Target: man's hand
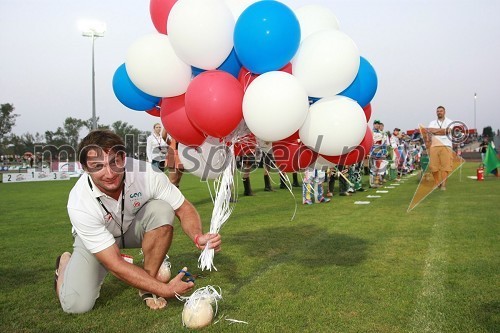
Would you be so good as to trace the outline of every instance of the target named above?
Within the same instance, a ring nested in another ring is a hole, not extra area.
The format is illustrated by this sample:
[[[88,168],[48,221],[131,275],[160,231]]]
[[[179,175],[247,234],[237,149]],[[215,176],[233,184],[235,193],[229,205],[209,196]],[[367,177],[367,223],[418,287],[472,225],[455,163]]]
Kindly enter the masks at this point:
[[[187,267],[184,267],[175,277],[171,279],[167,285],[169,288],[174,294],[174,295],[165,295],[168,297],[175,297],[175,294],[183,295],[184,294],[190,291],[194,286],[194,282],[190,281],[186,282],[187,281],[183,281],[184,276],[187,271]]]
[[[207,233],[205,234],[196,236],[195,241],[195,245],[201,250],[205,249],[207,243],[209,244],[209,248],[215,250],[215,252],[219,252],[221,248],[221,238],[220,234],[215,234]]]

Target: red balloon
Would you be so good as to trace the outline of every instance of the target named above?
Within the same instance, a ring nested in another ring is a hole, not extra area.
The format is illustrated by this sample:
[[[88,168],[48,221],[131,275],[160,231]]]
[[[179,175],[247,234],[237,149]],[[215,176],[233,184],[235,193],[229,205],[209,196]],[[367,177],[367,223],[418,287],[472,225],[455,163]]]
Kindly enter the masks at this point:
[[[294,143],[283,141],[278,141],[272,143],[273,149],[273,153],[276,165],[282,172],[295,172],[303,170],[316,161],[318,154],[310,149],[306,146],[301,143]]]
[[[278,70],[284,72],[291,74],[292,74],[292,65],[289,61],[289,63],[285,65],[285,66]]]
[[[160,99],[157,105],[149,110],[146,111],[146,113],[150,114],[152,116],[156,117],[160,117],[161,114],[160,109],[161,111],[162,100]]]
[[[250,84],[254,79],[260,75],[261,74],[254,74],[244,67],[241,67],[241,68],[238,75],[238,80],[243,86],[245,91]],[[292,74],[292,65],[289,61],[289,63],[280,69],[278,70],[281,71],[286,72],[290,74]]]
[[[238,80],[243,86],[245,91],[250,84],[257,76],[258,78],[258,74],[252,74],[249,70],[244,67],[241,67],[241,68],[238,75]]]
[[[363,108],[367,122],[369,122],[369,120],[371,117],[372,111],[371,104],[369,103],[364,107]]]
[[[209,136],[220,138],[224,138],[235,129],[243,118],[242,105],[244,92],[240,82],[230,74],[226,72],[218,70],[210,70],[201,73],[192,80],[187,89],[185,96],[185,103],[186,113],[189,119],[198,129]]]
[[[167,34],[167,22],[169,14],[172,8],[177,0],[150,0],[150,14],[153,24],[158,32],[163,34]]]
[[[238,140],[234,145],[234,152],[235,156],[255,155],[257,144],[256,138],[253,133],[250,133],[238,139]]]
[[[152,108],[151,109],[146,111],[146,113],[150,114],[151,115],[156,117],[160,117],[160,109],[156,107]]]
[[[200,146],[206,139],[205,135],[194,126],[188,118],[185,109],[185,95],[175,96],[176,97],[163,98],[161,104],[161,111],[160,109],[162,123],[165,129],[170,135],[173,138],[177,141],[187,146]]]
[[[340,165],[346,165],[344,166],[350,165],[361,162],[369,153],[373,144],[373,134],[370,128],[367,126],[364,138],[361,142],[356,148],[349,152],[345,154],[336,156],[332,156],[320,155],[327,160],[333,163]]]
[[[299,135],[299,130],[297,130],[297,131],[288,137],[284,139],[283,139],[279,141],[283,141],[293,143],[297,143],[300,138]]]

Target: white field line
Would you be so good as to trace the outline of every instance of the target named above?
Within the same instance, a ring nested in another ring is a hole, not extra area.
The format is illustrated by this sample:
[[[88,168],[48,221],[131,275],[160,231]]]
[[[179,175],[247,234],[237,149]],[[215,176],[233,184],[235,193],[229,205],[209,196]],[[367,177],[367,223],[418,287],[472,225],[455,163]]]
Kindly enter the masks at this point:
[[[448,204],[443,197],[432,230],[432,234],[430,238],[423,273],[421,292],[418,294],[414,313],[410,321],[410,332],[414,333],[433,332],[443,332],[445,320],[444,315],[441,311],[445,300],[445,291],[444,282],[446,277],[447,257],[446,251],[448,219]]]

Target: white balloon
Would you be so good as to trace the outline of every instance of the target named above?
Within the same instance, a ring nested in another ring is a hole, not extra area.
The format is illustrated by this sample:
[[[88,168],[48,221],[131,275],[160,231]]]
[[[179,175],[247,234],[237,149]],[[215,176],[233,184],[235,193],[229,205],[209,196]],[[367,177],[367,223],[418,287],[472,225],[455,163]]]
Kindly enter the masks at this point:
[[[301,34],[301,42],[310,35],[318,31],[330,29],[339,30],[339,23],[337,18],[331,9],[325,6],[313,4],[309,5],[306,5],[295,10],[295,13],[298,19],[300,24]]]
[[[171,45],[167,35],[157,33],[144,36],[133,43],[129,48],[127,52],[125,64],[127,73],[134,85],[142,91],[150,95],[160,97],[171,97],[180,95],[185,93],[190,82],[192,73],[191,67],[180,59],[175,53]]]
[[[288,73],[279,71],[271,71],[260,75],[248,86],[243,99],[243,113],[244,119],[249,129],[259,138],[265,141],[277,141],[286,138],[296,132],[303,123],[307,115],[309,104],[307,94],[300,82],[292,75]]]
[[[233,47],[233,34],[235,23],[234,17],[227,5],[223,0],[182,0],[175,3],[171,10],[167,24],[167,30],[173,46],[178,56],[187,63],[191,65],[199,68],[208,70],[215,69],[221,65],[229,55]]]
[[[157,275],[157,279],[165,283],[169,281],[171,276],[171,265],[169,261],[164,260],[159,269]]]
[[[184,306],[182,314],[182,320],[185,326],[190,329],[197,329],[202,328],[209,325],[212,321],[214,314],[210,299],[203,298],[196,301],[190,307],[187,302]]]
[[[242,12],[252,4],[261,0],[224,0],[226,4],[231,11],[236,22]]]
[[[321,154],[329,156],[336,156],[345,154],[357,147],[364,137],[367,124],[363,109],[357,102],[349,98],[342,96],[336,96],[322,99],[311,106],[306,119],[299,131],[299,137],[304,144],[313,150]]]
[[[307,37],[300,45],[296,55],[292,61],[292,74],[297,77],[304,86],[309,96],[314,97],[332,97],[346,89],[354,80],[358,72],[360,61],[360,56],[359,51],[355,43],[349,36],[342,32],[337,30],[330,29],[316,32]]]
[[[188,147],[181,143],[179,143],[178,151],[180,160],[182,163],[185,171],[195,175],[203,180],[215,179],[223,172],[228,161],[227,161],[229,149],[224,143],[219,142],[219,138],[208,137],[200,147]]]

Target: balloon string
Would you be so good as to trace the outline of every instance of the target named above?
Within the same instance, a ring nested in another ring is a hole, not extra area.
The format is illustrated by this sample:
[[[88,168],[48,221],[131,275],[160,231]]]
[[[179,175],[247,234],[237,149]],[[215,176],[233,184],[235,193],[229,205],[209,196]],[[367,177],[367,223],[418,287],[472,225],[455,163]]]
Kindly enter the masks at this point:
[[[252,74],[251,72],[247,72],[246,74],[245,72],[244,79],[244,90],[245,92],[250,83]]]
[[[233,210],[234,206],[231,205],[231,196],[234,185],[234,180],[235,160],[233,147],[234,143],[232,142],[227,152],[224,171],[214,182],[213,184],[215,196],[211,196],[213,200],[214,207],[212,213],[210,228],[210,233],[218,234],[222,226],[229,218]],[[203,270],[207,269],[212,270],[212,268],[217,269],[213,264],[214,250],[210,248],[209,243],[207,243],[198,260],[198,267]]]
[[[295,205],[293,214],[290,221],[293,221],[296,215],[298,205],[294,194],[292,190],[292,187],[291,182],[287,174],[281,171],[281,170],[276,164],[274,160],[271,160],[271,167],[278,170],[280,177],[280,178],[284,180],[284,183],[287,188],[287,189],[291,195]]]

